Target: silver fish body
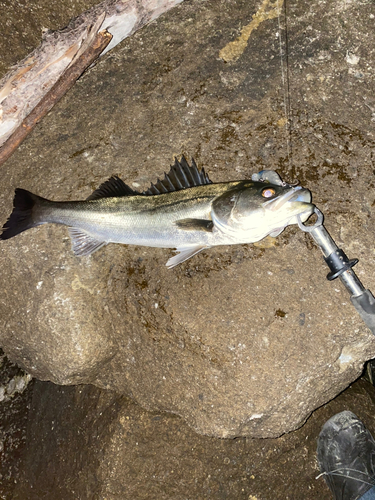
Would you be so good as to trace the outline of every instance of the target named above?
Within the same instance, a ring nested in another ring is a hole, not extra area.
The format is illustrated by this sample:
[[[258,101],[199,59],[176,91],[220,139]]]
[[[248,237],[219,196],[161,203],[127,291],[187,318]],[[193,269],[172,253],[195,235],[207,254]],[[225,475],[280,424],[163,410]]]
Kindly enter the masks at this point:
[[[284,184],[272,184],[268,181],[257,181],[247,180],[213,184],[203,170],[199,171],[194,162],[191,168],[183,157],[181,162],[176,161],[170,172],[144,193],[136,193],[118,178],[112,178],[101,186],[86,201],[57,202],[46,200],[24,190],[16,190],[13,212],[4,227],[0,239],[7,239],[31,227],[46,223],[56,223],[68,226],[73,243],[73,250],[78,255],[89,255],[107,243],[117,243],[166,248],[176,248],[179,253],[167,261],[167,267],[172,267],[194,255],[205,248],[214,246],[256,242],[270,234],[276,236],[288,225],[296,223],[298,214],[304,222],[313,211],[310,192],[305,189]]]

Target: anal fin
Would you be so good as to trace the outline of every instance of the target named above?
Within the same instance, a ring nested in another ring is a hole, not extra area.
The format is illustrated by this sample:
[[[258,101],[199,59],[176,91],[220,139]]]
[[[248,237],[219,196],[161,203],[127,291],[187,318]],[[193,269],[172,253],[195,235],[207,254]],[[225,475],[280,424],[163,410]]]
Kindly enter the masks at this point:
[[[90,255],[101,248],[103,246],[107,244],[107,242],[98,240],[93,237],[84,231],[73,227],[69,227],[69,232],[72,242],[72,248],[75,255],[82,256],[86,256]]]
[[[174,267],[179,264],[187,260],[200,252],[206,248],[210,248],[206,246],[195,246],[193,247],[180,247],[175,250],[179,253],[170,258],[167,262],[166,265],[169,269]]]

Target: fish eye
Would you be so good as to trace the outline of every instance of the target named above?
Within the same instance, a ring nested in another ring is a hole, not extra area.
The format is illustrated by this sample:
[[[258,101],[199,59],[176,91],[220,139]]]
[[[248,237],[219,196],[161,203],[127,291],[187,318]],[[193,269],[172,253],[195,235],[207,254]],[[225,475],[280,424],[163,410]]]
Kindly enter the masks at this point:
[[[262,190],[262,196],[266,198],[269,198],[275,195],[276,193],[275,189],[269,187]]]

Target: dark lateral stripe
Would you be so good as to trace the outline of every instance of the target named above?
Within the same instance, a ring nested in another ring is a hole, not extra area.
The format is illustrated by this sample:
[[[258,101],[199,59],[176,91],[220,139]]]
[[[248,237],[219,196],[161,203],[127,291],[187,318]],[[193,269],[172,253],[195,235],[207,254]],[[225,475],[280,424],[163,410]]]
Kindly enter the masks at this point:
[[[187,198],[182,199],[171,202],[167,198],[165,203],[155,204],[155,206],[151,206],[143,208],[137,210],[138,213],[148,213],[162,209],[163,207],[168,208],[176,208],[182,205],[206,202],[214,198],[217,195],[211,194],[210,195],[202,196]],[[158,201],[162,200],[158,195],[157,200]],[[156,197],[155,200],[156,203]]]

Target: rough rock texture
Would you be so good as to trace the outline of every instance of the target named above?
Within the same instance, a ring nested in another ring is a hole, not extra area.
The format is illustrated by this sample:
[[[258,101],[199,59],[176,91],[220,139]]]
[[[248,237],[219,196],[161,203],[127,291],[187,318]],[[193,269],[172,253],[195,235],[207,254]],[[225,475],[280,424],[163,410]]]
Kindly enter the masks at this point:
[[[61,384],[90,383],[130,396],[148,410],[179,413],[197,432],[220,437],[250,436],[274,437],[299,427],[313,410],[335,396],[361,373],[364,361],[375,356],[375,340],[360,320],[340,284],[325,281],[327,270],[319,251],[301,231],[292,227],[274,241],[252,246],[213,248],[170,271],[164,265],[171,251],[112,245],[86,259],[73,256],[66,228],[46,226],[25,233],[1,245],[0,343],[7,354],[35,377]],[[107,54],[75,87],[1,170],[0,215],[4,222],[10,211],[14,188],[19,186],[56,200],[83,199],[111,174],[118,174],[135,187],[145,188],[168,168],[175,153],[194,157],[215,182],[247,177],[263,168],[276,169],[287,181],[297,179],[314,194],[314,200],[326,216],[326,227],[350,257],[361,258],[356,270],[366,286],[375,290],[373,195],[375,150],[374,125],[374,16],[369,2],[288,3],[288,72],[284,55],[280,62],[279,18],[266,15],[250,35],[238,59],[226,63],[219,56],[221,49],[237,38],[259,8],[272,9],[266,0],[262,4],[251,2],[187,1]],[[291,133],[286,129],[285,108],[290,111]],[[289,76],[289,97],[282,76]]]
[[[26,440],[26,432],[27,422],[33,391],[33,382],[30,384],[30,377],[7,359],[3,352],[0,349],[0,458],[0,499],[5,500],[10,499],[15,485],[19,479],[23,452],[25,448]]]
[[[316,411],[301,429],[276,439],[259,439],[241,438],[224,440],[198,435],[179,417],[158,412],[146,412],[130,400],[111,391],[104,391],[92,386],[60,387],[48,382],[35,381],[26,435],[26,440],[15,487],[1,498],[16,500],[52,499],[57,500],[115,499],[150,500],[218,499],[237,500],[331,500],[332,496],[323,479],[316,479],[319,473],[316,460],[316,441],[323,424],[336,413],[349,409],[360,417],[375,436],[374,406],[375,402],[374,387],[361,379],[333,401]]]

